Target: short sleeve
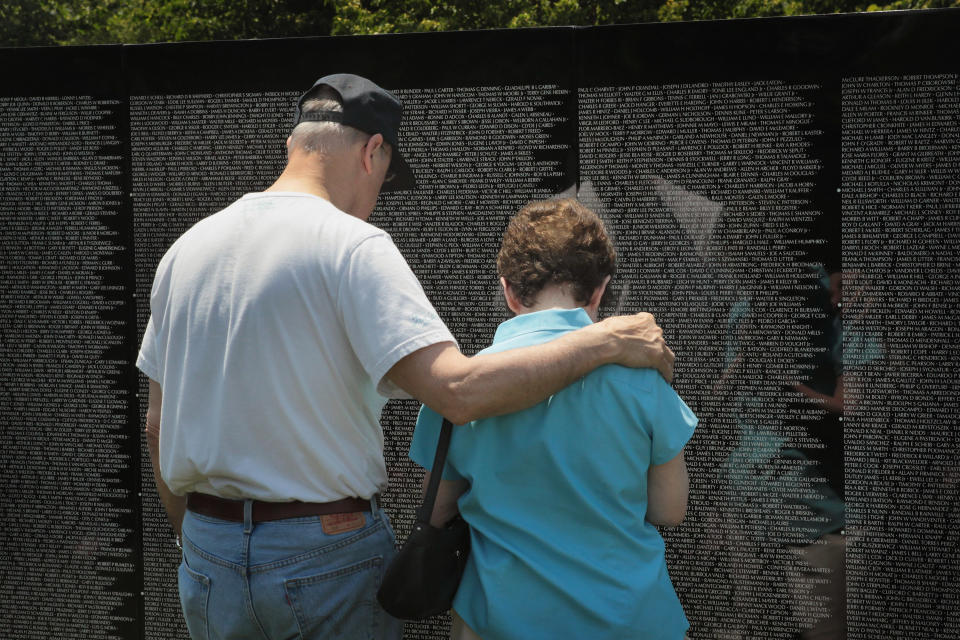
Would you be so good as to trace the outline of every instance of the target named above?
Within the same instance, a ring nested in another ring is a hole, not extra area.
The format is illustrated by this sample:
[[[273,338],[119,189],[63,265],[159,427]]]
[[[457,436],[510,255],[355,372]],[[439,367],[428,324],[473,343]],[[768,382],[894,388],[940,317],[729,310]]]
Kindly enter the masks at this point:
[[[141,370],[147,377],[157,382],[161,382],[161,371],[156,353],[157,349],[156,332],[152,315],[148,321],[141,346],[136,363],[137,368]]]
[[[659,465],[668,462],[678,455],[690,439],[698,422],[697,417],[672,387],[664,380],[658,376],[655,386],[655,409],[650,416],[653,435],[652,440],[651,465]]]
[[[370,378],[376,382],[379,394],[388,397],[408,397],[403,391],[385,379],[386,373],[402,358],[422,348],[439,343],[456,341],[427,298],[419,282],[388,235],[383,233],[371,236],[359,243],[350,254],[338,287],[337,302],[351,346]]]
[[[428,407],[422,405],[416,424],[409,454],[411,460],[428,471],[432,469],[443,421],[442,416]],[[457,480],[463,478],[452,467],[450,457],[450,450],[448,450],[448,456],[442,476],[443,480]],[[451,450],[456,436],[456,431],[458,427],[454,427],[454,433],[451,439]]]

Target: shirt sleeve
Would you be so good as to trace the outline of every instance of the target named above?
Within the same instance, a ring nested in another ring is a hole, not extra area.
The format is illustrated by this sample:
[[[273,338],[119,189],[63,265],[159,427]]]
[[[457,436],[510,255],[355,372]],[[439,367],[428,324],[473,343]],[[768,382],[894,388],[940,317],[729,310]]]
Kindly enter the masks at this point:
[[[388,235],[384,233],[371,236],[359,243],[350,254],[343,278],[339,284],[337,299],[344,326],[354,351],[370,378],[376,382],[378,392],[385,397],[404,398],[409,396],[385,378],[385,374],[402,358],[424,347],[443,342],[457,343],[426,296],[421,285]]]
[[[422,406],[418,417],[410,447],[409,456],[411,460],[428,471],[432,469],[440,434],[442,427],[442,416],[428,407]],[[451,467],[450,456],[457,429],[463,427],[454,427],[450,449],[448,449],[448,458],[443,470],[442,479],[447,480],[458,480],[463,478]]]
[[[651,465],[664,464],[677,456],[690,439],[698,422],[698,418],[672,387],[664,380],[658,376],[655,385],[655,401],[654,410],[650,417],[652,425],[652,440]]]
[[[136,365],[147,377],[157,382],[161,382],[161,371],[156,353],[157,342],[156,341],[156,332],[152,316],[148,321],[139,353],[137,358]]]

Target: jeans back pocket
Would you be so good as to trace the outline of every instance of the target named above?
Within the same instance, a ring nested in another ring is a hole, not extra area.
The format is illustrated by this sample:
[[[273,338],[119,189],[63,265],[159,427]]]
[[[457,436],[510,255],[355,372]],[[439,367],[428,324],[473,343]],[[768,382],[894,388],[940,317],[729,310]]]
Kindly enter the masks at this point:
[[[294,611],[303,638],[336,638],[346,640],[364,640],[378,638],[379,619],[384,615],[376,600],[376,595],[381,579],[383,560],[379,555],[365,560],[311,576],[287,580],[285,584],[288,599]]]
[[[189,567],[184,559],[180,564],[178,571],[178,584],[181,604],[186,624],[192,640],[207,640],[209,636],[208,627],[208,609],[210,589],[210,578],[195,571]]]

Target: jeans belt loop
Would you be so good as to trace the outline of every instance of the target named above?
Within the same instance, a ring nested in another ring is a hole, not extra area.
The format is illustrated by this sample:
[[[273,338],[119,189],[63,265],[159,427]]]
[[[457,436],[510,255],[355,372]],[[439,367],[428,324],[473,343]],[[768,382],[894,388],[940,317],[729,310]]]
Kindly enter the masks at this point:
[[[243,502],[244,531],[244,533],[248,534],[252,531],[253,525],[252,509],[254,500],[248,499]]]

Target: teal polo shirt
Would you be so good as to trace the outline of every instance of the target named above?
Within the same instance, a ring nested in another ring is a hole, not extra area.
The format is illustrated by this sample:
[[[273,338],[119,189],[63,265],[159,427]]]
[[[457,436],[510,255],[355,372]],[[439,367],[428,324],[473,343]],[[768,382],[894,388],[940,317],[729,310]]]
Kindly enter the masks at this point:
[[[443,477],[468,481],[469,489],[459,498],[459,510],[471,527],[472,550],[453,608],[484,640],[580,638],[621,640],[631,638],[682,640],[688,623],[667,572],[663,540],[655,527],[646,521],[648,467],[672,460],[688,442],[698,421],[690,409],[657,371],[609,365],[599,368],[531,409],[455,427]],[[520,315],[501,324],[487,353],[544,343],[591,323],[584,309],[555,309]],[[431,468],[442,420],[435,411],[421,408],[409,456],[422,467]]]

